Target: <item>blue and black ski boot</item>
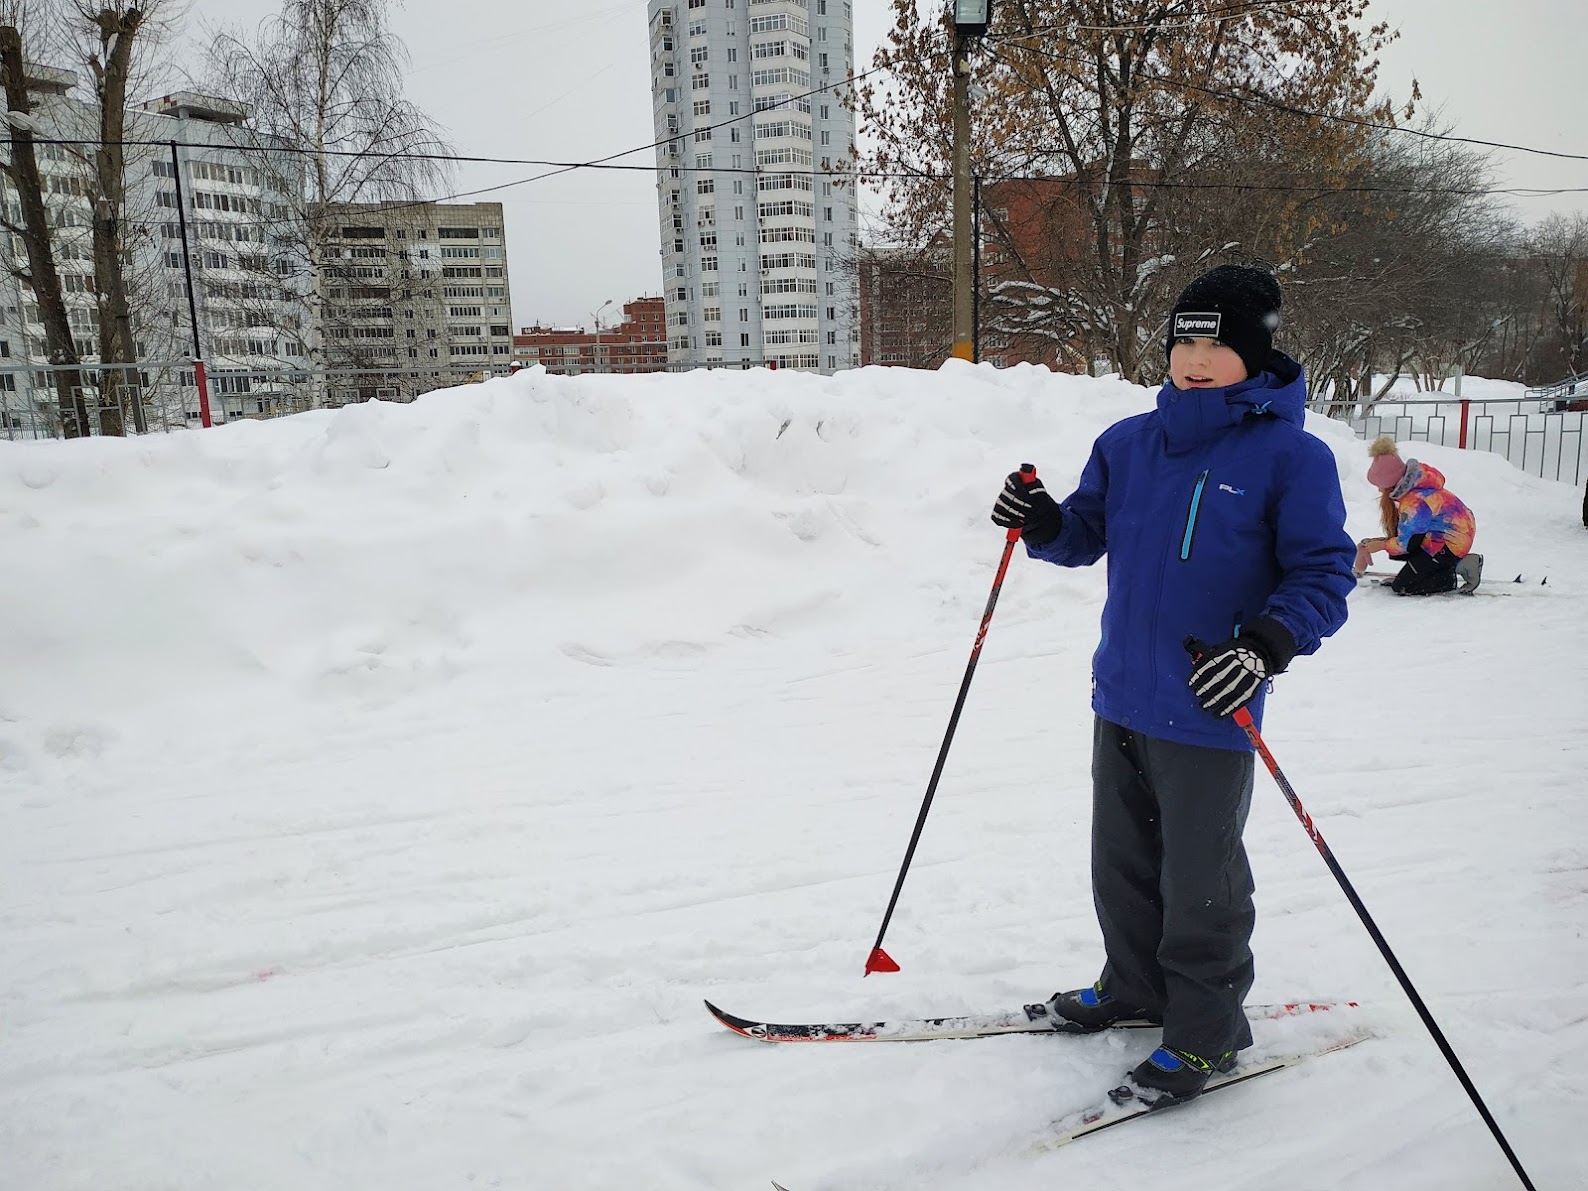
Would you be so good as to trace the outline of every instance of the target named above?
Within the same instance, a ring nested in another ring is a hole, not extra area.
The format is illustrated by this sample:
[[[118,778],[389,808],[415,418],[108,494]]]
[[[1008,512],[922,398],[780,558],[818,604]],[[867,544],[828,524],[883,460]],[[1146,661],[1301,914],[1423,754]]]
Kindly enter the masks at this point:
[[[1056,994],[1041,1006],[1032,1006],[1031,1009],[1045,1009],[1056,1031],[1069,1033],[1089,1033],[1103,1030],[1122,1020],[1150,1018],[1148,1014],[1121,1004],[1111,996],[1103,992],[1100,980],[1091,987]]]
[[[1139,1100],[1155,1109],[1180,1104],[1199,1096],[1214,1073],[1227,1074],[1235,1069],[1237,1057],[1235,1052],[1227,1052],[1213,1059],[1208,1059],[1177,1048],[1160,1047],[1129,1073],[1129,1078]]]

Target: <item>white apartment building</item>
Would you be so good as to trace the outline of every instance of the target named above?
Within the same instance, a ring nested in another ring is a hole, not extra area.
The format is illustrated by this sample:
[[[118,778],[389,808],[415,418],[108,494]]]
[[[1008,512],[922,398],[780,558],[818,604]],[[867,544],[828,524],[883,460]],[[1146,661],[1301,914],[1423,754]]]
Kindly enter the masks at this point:
[[[295,207],[287,191],[301,186],[302,164],[247,127],[245,106],[184,91],[128,111],[127,140],[126,157],[123,238],[143,401],[151,429],[196,424],[200,407],[192,364],[193,310],[197,310],[202,354],[210,374],[212,415],[216,422],[278,411],[282,400],[296,400],[291,371],[302,367],[311,327],[306,281],[276,267],[273,244]],[[99,314],[93,285],[91,145],[40,144],[37,150],[77,355],[86,364],[97,362]],[[47,363],[37,302],[11,269],[0,275],[0,428],[11,435],[58,433],[60,416],[49,377],[28,366]],[[29,81],[39,137],[66,140],[95,137],[94,108],[72,95],[78,79],[69,71],[32,65]],[[182,220],[177,213],[179,170],[189,260],[184,262]],[[4,247],[23,268],[27,256],[18,237]],[[17,196],[7,189],[4,200],[18,223]],[[193,304],[188,303],[188,269],[192,274]]]
[[[310,279],[293,262],[304,174],[303,159],[247,126],[247,105],[191,92],[178,92],[143,104],[129,121],[141,139],[176,142],[175,153],[150,149],[128,160],[128,187],[150,191],[153,203],[128,204],[130,212],[147,220],[135,238],[156,256],[160,281],[152,304],[133,299],[134,316],[143,320],[138,353],[142,359],[167,360],[191,357],[193,337],[187,287],[191,272],[201,354],[206,364],[212,417],[218,421],[283,412],[313,405],[307,369],[314,335]],[[188,420],[196,423],[200,413],[192,371],[185,369],[181,378]],[[178,179],[184,213],[188,268],[182,262],[184,221],[177,216]]]
[[[769,365],[830,373],[859,364],[855,191],[828,172],[844,163],[855,140],[855,116],[841,105],[839,86],[853,74],[852,0],[649,0],[649,13],[661,248],[670,368]]]
[[[335,205],[320,267],[322,347],[319,355],[328,371],[326,401],[333,406],[372,398],[407,400],[428,390],[510,372],[513,348],[507,254],[502,203],[398,202]]]
[[[448,204],[401,202],[339,206],[330,213],[330,242],[315,246],[304,217],[304,159],[249,128],[247,107],[224,99],[180,91],[130,110],[122,223],[142,401],[151,430],[199,424],[200,402],[192,360],[196,312],[200,354],[206,365],[212,419],[217,422],[371,399],[407,400],[432,389],[509,371],[513,350],[502,204]],[[83,146],[38,144],[57,263],[85,382],[93,386],[99,345],[91,233],[93,178]],[[47,362],[37,302],[13,269],[0,272],[0,436],[29,437],[61,433],[61,413]],[[37,135],[47,140],[95,137],[93,108],[73,95],[78,79],[68,71],[33,65],[29,74]],[[5,237],[0,245],[25,272],[26,254],[19,237]],[[0,193],[15,223],[21,220],[15,193]],[[97,392],[85,393],[95,433]]]

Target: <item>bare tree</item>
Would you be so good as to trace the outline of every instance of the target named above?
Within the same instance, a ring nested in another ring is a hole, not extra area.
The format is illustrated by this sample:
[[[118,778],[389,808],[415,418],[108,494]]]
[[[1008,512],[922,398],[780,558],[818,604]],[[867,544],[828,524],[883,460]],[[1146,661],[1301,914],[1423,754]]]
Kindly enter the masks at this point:
[[[56,266],[55,243],[44,198],[45,189],[35,141],[35,104],[30,88],[30,69],[24,55],[25,42],[18,23],[22,14],[20,0],[0,8],[0,65],[10,126],[10,153],[0,164],[19,201],[15,218],[9,209],[0,210],[0,226],[22,243],[27,261],[26,267],[17,268],[9,243],[1,257],[20,282],[34,294],[43,328],[46,358],[50,364],[69,366],[79,362],[59,271]],[[87,436],[91,429],[81,374],[68,366],[51,372],[58,399],[62,430],[67,437]]]
[[[100,433],[122,435],[129,410],[136,430],[146,430],[141,391],[136,382],[138,354],[128,272],[132,256],[126,230],[137,221],[127,209],[127,167],[140,151],[129,148],[128,94],[145,77],[148,54],[170,30],[169,20],[180,14],[179,0],[145,0],[140,4],[113,4],[100,0],[33,0],[30,13],[42,27],[41,54],[82,70],[32,69],[51,90],[48,117],[54,172],[38,170],[39,214],[49,235],[52,261],[93,261],[91,278],[71,271],[69,288],[56,269],[55,288],[93,295],[94,309],[81,308],[34,288],[50,361],[78,363],[96,331],[99,366],[69,376],[76,404],[63,406],[63,427],[70,433],[88,433],[84,377],[91,372],[97,379],[96,411]],[[85,101],[71,95],[70,88],[86,76]],[[45,194],[55,195],[53,210],[42,201]],[[14,164],[26,171],[27,163],[20,154]],[[30,256],[30,272],[38,271]]]
[[[1550,329],[1557,366],[1577,376],[1588,366],[1588,216],[1579,214],[1571,217],[1556,214],[1545,219],[1530,235],[1530,246],[1546,282]]]
[[[1314,191],[1303,200],[1312,224],[1308,235],[1291,243],[1258,241],[1287,279],[1286,341],[1307,368],[1314,398],[1338,415],[1381,398],[1403,375],[1413,375],[1419,384],[1436,388],[1458,363],[1469,369],[1504,324],[1489,301],[1488,274],[1503,262],[1510,226],[1486,194],[1491,171],[1486,157],[1439,137],[1449,129],[1427,119],[1417,129],[1375,131],[1364,145],[1359,160],[1330,188]],[[1224,223],[1227,234],[1239,234],[1239,222]],[[1225,218],[1240,221],[1244,214],[1238,207]]]
[[[316,351],[325,363],[364,366],[389,356],[389,350],[361,346],[350,335],[360,309],[386,309],[411,297],[415,279],[394,260],[352,269],[343,264],[343,210],[350,204],[402,204],[445,187],[451,175],[450,148],[427,115],[403,96],[402,81],[408,65],[407,51],[388,25],[389,0],[286,0],[279,14],[265,21],[251,37],[225,31],[214,36],[210,58],[218,79],[252,107],[255,126],[298,155],[306,167],[294,190],[302,195],[301,207],[278,225],[277,254],[312,279],[314,319],[326,336]],[[359,246],[358,253],[377,251],[371,246]]]
[[[1362,27],[1367,0],[1312,0],[1303,4],[1231,4],[1223,0],[1008,0],[997,7],[980,66],[972,168],[985,179],[1037,177],[1055,184],[1053,226],[1065,228],[1065,255],[1003,295],[1026,302],[1015,317],[1027,330],[1043,324],[1081,360],[1107,356],[1127,377],[1156,380],[1162,373],[1161,322],[1181,282],[1217,257],[1252,259],[1260,254],[1253,240],[1286,247],[1281,257],[1315,233],[1321,215],[1303,200],[1326,189],[1355,164],[1366,135],[1353,120],[1391,121],[1389,105],[1374,100],[1376,53],[1391,37],[1385,26]],[[857,162],[862,175],[889,176],[890,214],[899,238],[922,245],[947,225],[949,133],[948,30],[944,21],[921,19],[915,0],[894,0],[895,27],[874,60],[894,81],[860,86],[855,105],[877,149]],[[1209,238],[1190,216],[1216,201],[1226,203],[1244,187],[1253,216],[1237,241]],[[1264,183],[1278,166],[1282,187]],[[1227,169],[1232,157],[1247,164],[1242,172]]]
[[[95,0],[72,0],[82,58],[90,73],[97,135],[91,153],[95,186],[92,236],[99,325],[99,356],[102,367],[101,424],[103,434],[124,434],[124,413],[130,408],[136,432],[147,431],[141,389],[128,379],[136,377],[137,350],[124,266],[128,256],[124,233],[127,151],[126,146],[128,86],[134,72],[134,54],[141,37],[158,29],[154,19],[164,0],[140,0],[140,4],[106,5]]]

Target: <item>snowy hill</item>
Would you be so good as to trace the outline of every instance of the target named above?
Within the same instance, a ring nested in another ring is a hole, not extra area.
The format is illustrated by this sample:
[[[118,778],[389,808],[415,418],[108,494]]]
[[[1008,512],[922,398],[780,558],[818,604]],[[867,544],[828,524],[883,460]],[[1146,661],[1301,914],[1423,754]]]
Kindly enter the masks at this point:
[[[1031,459],[1062,495],[1102,427],[1149,405],[1151,393],[1120,382],[952,364],[939,373],[868,369],[833,378],[759,372],[561,379],[534,372],[421,399],[141,440],[0,444],[0,1118],[3,1191],[440,1191],[451,1188],[903,1188],[1492,1189],[1519,1184],[1278,792],[1262,772],[1247,839],[1258,883],[1257,1000],[1356,999],[1375,1040],[1209,1101],[1045,1155],[1028,1153],[1049,1122],[1096,1099],[1152,1039],[1027,1037],[910,1046],[770,1048],[725,1033],[700,1005],[788,1021],[1006,1009],[1092,979],[1102,958],[1088,889],[1088,676],[1105,576],[1016,559],[888,943],[902,973],[859,979],[937,751],[1003,541],[986,514],[1005,472]],[[1588,670],[1588,545],[1571,488],[1531,478],[1491,455],[1423,450],[1476,512],[1490,598],[1415,601],[1359,590],[1346,629],[1281,679],[1265,727],[1269,743],[1542,1190],[1588,1186],[1588,938]],[[1338,453],[1355,537],[1376,529],[1363,445],[1339,425],[1313,425]],[[1282,1024],[1259,1032],[1259,1048],[1293,1041]]]

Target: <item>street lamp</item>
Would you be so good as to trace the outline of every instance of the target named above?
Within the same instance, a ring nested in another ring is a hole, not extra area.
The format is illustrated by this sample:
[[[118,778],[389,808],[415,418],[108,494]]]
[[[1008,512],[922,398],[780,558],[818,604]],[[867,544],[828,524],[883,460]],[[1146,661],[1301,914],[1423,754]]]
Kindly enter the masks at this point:
[[[3,112],[3,118],[6,124],[15,129],[35,134],[41,134],[44,129],[36,116],[16,109],[10,109]]]
[[[951,0],[954,31],[952,60],[953,124],[953,156],[952,171],[954,308],[952,356],[969,361],[975,361],[973,237],[970,156],[968,39],[985,35],[991,22],[993,0]]]
[[[953,17],[956,33],[962,36],[984,36],[991,22],[992,0],[954,0],[954,12]]]
[[[595,371],[598,373],[602,371],[602,365],[599,351],[601,343],[601,326],[600,317],[602,312],[609,306],[613,304],[613,300],[607,299],[592,316],[595,329]]]

